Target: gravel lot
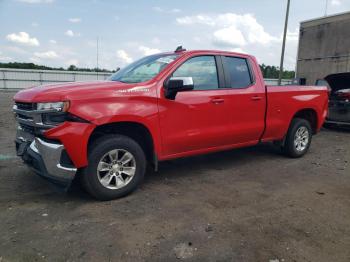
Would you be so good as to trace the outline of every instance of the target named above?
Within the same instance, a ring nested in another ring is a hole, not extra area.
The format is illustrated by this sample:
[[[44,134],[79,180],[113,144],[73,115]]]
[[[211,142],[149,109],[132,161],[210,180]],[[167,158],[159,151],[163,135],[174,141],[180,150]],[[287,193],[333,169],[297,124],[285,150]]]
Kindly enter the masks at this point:
[[[0,261],[221,261],[350,261],[350,132],[345,130],[324,130],[314,138],[310,151],[303,159],[289,159],[278,154],[274,149],[267,145],[200,156],[161,163],[159,172],[149,174],[140,189],[126,198],[108,202],[97,202],[76,186],[68,193],[59,192],[48,183],[35,175],[16,157],[14,147],[15,123],[11,110],[13,93],[0,91]]]

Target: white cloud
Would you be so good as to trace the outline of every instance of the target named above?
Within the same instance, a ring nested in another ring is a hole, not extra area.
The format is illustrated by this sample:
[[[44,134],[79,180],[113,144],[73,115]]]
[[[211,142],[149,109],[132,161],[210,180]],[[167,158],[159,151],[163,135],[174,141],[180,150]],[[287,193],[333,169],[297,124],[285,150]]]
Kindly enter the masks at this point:
[[[65,33],[65,35],[71,37],[75,37],[80,36],[80,33],[75,33],[71,30],[67,30]]]
[[[287,40],[290,41],[294,41],[298,42],[299,38],[299,29],[297,28],[296,27],[295,31],[291,31],[287,30]],[[281,42],[282,40],[282,34],[281,36]]]
[[[18,0],[16,1],[30,4],[34,4],[47,3],[52,3],[55,1],[53,0]]]
[[[257,56],[258,61],[273,65],[278,65],[280,57],[282,38],[282,32],[277,35],[270,34],[257,20],[254,15],[250,14],[221,13],[223,14],[199,14],[191,16],[177,17],[176,22],[180,26],[188,27],[193,31],[200,32],[193,39],[197,46],[206,47],[216,46],[221,49],[241,53],[248,53]],[[287,32],[287,38],[285,58],[285,68],[290,69],[294,69],[299,35],[299,29],[297,29]]]
[[[58,58],[58,56],[56,52],[54,51],[49,51],[45,52],[36,52],[35,51],[34,56],[41,59],[53,59]]]
[[[340,0],[332,0],[331,3],[332,6],[340,6],[342,4]]]
[[[80,18],[69,18],[68,21],[72,23],[79,23],[83,20]]]
[[[50,42],[48,43],[53,44],[57,44],[57,41],[52,39],[48,41]]]
[[[146,56],[162,52],[159,49],[146,47],[147,46],[140,46],[139,48],[139,52],[140,51]]]
[[[209,16],[205,15],[197,15],[193,16],[188,16],[177,18],[176,20],[178,24],[185,25],[201,24],[205,25],[214,26],[215,24],[215,22],[213,18]]]
[[[162,8],[158,6],[154,6],[152,9],[157,12],[162,13],[173,13],[173,14],[181,12],[181,10],[177,8],[167,9]]]
[[[118,50],[116,53],[117,58],[119,58],[123,64],[128,64],[132,62],[133,62],[133,60],[125,50]]]
[[[21,44],[29,46],[38,46],[40,45],[38,40],[34,37],[31,38],[29,34],[25,32],[19,32],[18,34],[14,33],[7,35],[6,38],[7,40],[12,42]]]
[[[247,43],[246,42],[245,38],[240,30],[238,30],[235,26],[231,26],[226,28],[220,29],[214,32],[214,42],[219,45],[238,46],[243,46]]]
[[[38,23],[34,22],[32,22],[31,25],[33,27],[38,27],[40,25]]]
[[[229,51],[239,53],[245,54],[248,52],[246,52],[241,48],[236,48],[232,49]]]
[[[215,30],[213,33],[213,40],[214,44],[218,45],[237,46],[235,47],[243,46],[249,44],[261,44],[265,45],[278,40],[278,38],[274,37],[267,33],[262,25],[258,23],[255,17],[251,14],[245,14],[241,15],[233,13],[224,13],[226,14],[212,15],[201,15],[189,16],[181,17],[176,19],[177,23],[181,25],[194,25],[196,24],[209,26],[214,28]]]
[[[65,33],[65,35],[72,37],[74,36],[74,34],[72,30],[67,30]]]

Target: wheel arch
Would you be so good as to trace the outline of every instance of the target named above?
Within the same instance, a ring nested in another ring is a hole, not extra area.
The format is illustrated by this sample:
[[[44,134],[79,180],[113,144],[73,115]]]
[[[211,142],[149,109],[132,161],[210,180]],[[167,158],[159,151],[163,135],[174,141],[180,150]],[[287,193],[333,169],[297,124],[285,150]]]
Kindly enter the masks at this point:
[[[292,121],[292,120],[296,118],[299,118],[307,120],[310,124],[313,132],[314,134],[317,133],[318,125],[318,117],[317,112],[315,109],[311,108],[303,108],[305,109],[301,109],[294,114],[290,121],[290,125]]]
[[[95,140],[107,134],[118,134],[126,136],[131,138],[135,140],[141,147],[144,151],[146,156],[147,161],[153,165],[156,170],[158,162],[157,153],[157,147],[153,136],[149,128],[142,123],[133,121],[121,121],[119,122],[114,122],[102,124],[95,127],[90,136],[88,142],[88,153],[91,149],[91,146]]]

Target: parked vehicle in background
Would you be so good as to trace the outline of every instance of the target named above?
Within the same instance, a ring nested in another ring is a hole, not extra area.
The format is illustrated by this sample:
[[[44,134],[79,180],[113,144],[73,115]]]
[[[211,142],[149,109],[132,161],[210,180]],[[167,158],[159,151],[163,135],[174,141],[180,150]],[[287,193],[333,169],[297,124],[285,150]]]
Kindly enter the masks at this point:
[[[350,127],[350,73],[344,73],[340,74],[335,74],[327,76],[325,80],[318,80],[315,85],[323,85],[327,84],[329,91],[329,107],[328,114],[326,118],[326,123],[325,121],[326,126],[346,126]]]
[[[89,193],[98,199],[105,200],[121,197],[136,189],[143,179],[147,163],[157,169],[159,161],[254,145],[263,142],[277,142],[285,154],[294,158],[303,156],[309,149],[313,135],[319,131],[327,114],[328,98],[326,87],[296,86],[266,86],[256,59],[250,55],[219,51],[187,51],[179,47],[175,52],[157,54],[145,57],[131,64],[113,75],[106,81],[60,84],[41,86],[21,91],[15,95],[14,110],[18,124],[16,143],[17,154],[40,175],[64,186],[69,186],[78,171],[83,184]]]

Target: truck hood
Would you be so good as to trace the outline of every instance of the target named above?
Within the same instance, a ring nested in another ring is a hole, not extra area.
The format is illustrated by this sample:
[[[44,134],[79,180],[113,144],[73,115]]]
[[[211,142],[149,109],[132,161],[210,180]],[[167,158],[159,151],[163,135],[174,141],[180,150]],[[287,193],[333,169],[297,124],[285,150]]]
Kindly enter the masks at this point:
[[[129,92],[127,91],[132,89],[137,91],[138,90],[143,91],[149,87],[145,86],[141,86],[140,84],[130,84],[113,81],[90,81],[88,82],[70,82],[66,83],[56,84],[43,85],[35,87],[22,90],[17,93],[14,97],[14,101],[25,102],[48,102],[61,101],[79,98],[81,99],[95,97],[99,95],[109,95],[105,93],[111,93],[125,96],[126,95],[131,93],[135,93],[135,91]]]

